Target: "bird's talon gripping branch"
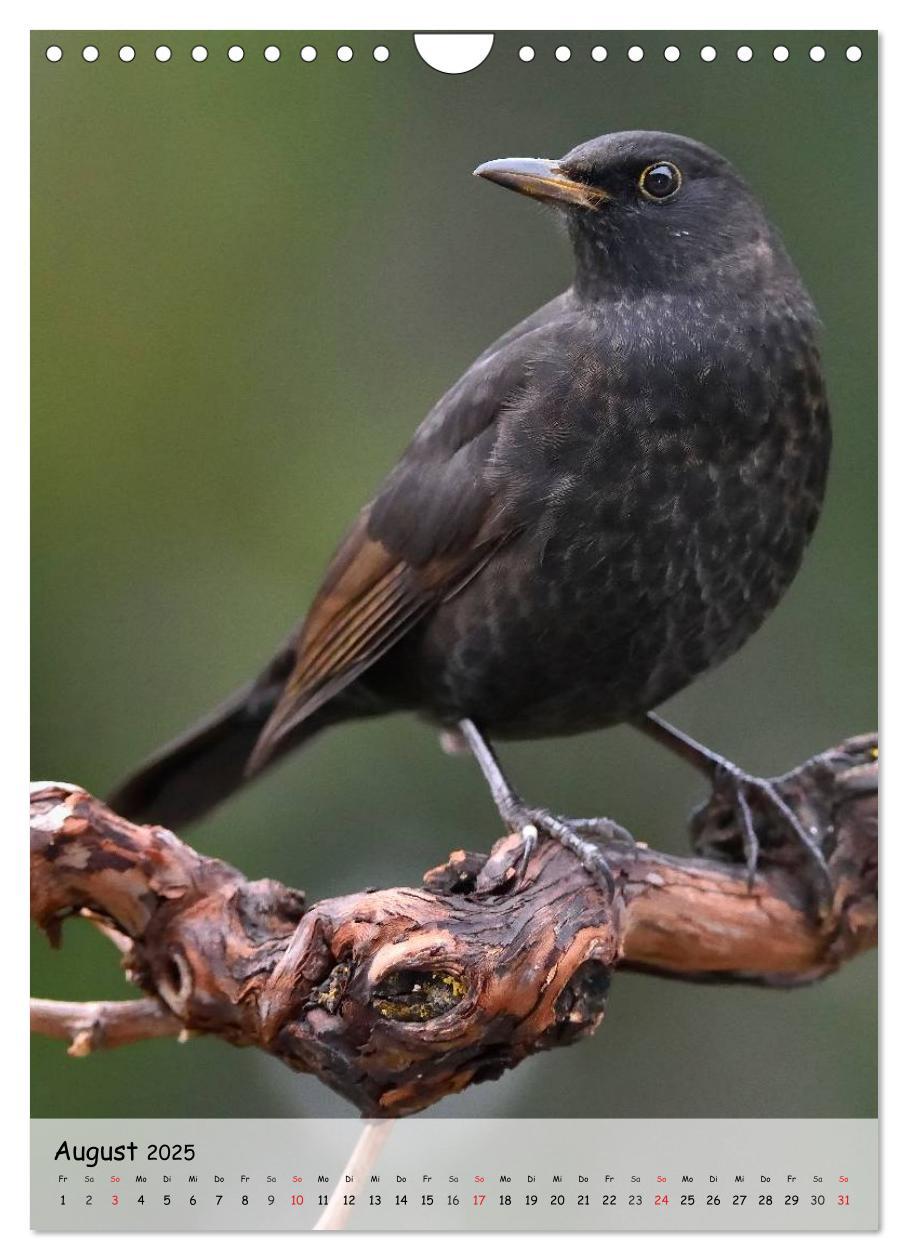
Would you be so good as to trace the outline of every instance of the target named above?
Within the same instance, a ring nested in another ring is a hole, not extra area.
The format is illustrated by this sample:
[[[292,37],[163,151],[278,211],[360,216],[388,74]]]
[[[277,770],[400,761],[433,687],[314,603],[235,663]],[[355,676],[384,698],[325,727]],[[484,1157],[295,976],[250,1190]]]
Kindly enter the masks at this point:
[[[800,791],[790,775],[782,779],[765,779],[747,773],[726,758],[719,755],[652,711],[635,723],[641,731],[662,744],[708,778],[713,788],[712,798],[695,812],[691,825],[695,850],[712,856],[742,850],[751,892],[755,887],[759,859],[771,849],[773,865],[790,865],[808,863],[813,871],[817,909],[823,916],[830,907],[833,881],[822,843],[815,837],[829,835],[833,819],[819,815],[813,802]]]
[[[583,839],[571,825],[572,820],[565,819],[540,809],[534,809],[528,812],[535,825],[542,831],[574,855],[583,867],[603,888],[610,900],[614,898],[615,890],[615,880],[611,867],[597,844]]]
[[[754,818],[755,811],[763,817],[766,831],[792,843],[799,854],[813,869],[818,911],[823,914],[829,908],[832,891],[832,877],[822,847],[784,798],[773,781],[748,774],[730,762],[724,761],[717,765],[713,776],[714,800],[718,802],[727,801],[731,807],[744,852],[749,888],[752,892],[755,885],[759,859],[767,844],[760,840]]]
[[[615,883],[610,867],[596,844],[584,840],[575,828],[572,820],[560,817],[543,809],[528,807],[509,782],[492,748],[472,721],[464,720],[459,723],[459,731],[475,758],[487,782],[500,817],[511,833],[523,835],[524,850],[518,871],[518,882],[523,878],[530,855],[537,845],[539,830],[558,842],[578,859],[583,867],[602,885],[610,898],[614,897]],[[602,834],[608,819],[581,820],[590,825],[587,829],[591,834]],[[622,834],[620,839],[630,836],[623,828],[618,828]],[[607,838],[613,838],[615,832],[610,830]]]

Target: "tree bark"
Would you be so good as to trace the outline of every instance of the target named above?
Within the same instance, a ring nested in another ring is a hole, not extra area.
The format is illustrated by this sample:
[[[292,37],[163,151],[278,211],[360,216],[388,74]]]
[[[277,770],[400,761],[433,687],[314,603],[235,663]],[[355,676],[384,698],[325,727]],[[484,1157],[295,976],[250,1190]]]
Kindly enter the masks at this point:
[[[704,857],[681,858],[655,852],[640,843],[602,845],[618,884],[614,899],[558,844],[544,840],[517,881],[518,836],[498,840],[489,856],[459,851],[424,877],[422,886],[356,893],[306,906],[303,894],[269,879],[249,881],[232,866],[197,853],[164,828],[131,824],[77,786],[47,782],[32,791],[32,916],[57,945],[65,917],[87,913],[125,947],[122,965],[148,998],[132,1003],[38,1003],[35,1031],[69,1038],[74,1054],[180,1030],[215,1034],[236,1045],[255,1045],[299,1071],[311,1072],[374,1118],[411,1114],[470,1084],[494,1078],[537,1051],[568,1044],[598,1028],[615,968],[644,970],[683,979],[787,986],[819,980],[877,942],[877,752],[876,735],[848,740],[774,781],[788,803],[821,841],[831,872],[832,901],[820,906],[810,869],[784,839],[764,824],[759,874],[749,889],[734,821],[719,799],[701,808],[693,822],[695,844]]]

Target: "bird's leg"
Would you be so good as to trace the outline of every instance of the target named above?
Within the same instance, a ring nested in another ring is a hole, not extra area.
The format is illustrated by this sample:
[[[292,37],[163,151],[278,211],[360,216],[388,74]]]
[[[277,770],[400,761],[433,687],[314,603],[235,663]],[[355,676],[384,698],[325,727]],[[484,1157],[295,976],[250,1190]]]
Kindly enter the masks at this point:
[[[710,780],[717,796],[724,799],[733,810],[743,843],[749,886],[753,887],[761,845],[754,825],[754,808],[773,816],[781,830],[803,851],[814,868],[826,898],[831,892],[831,876],[820,843],[802,823],[785,800],[772,780],[750,775],[727,759],[715,753],[653,712],[633,723],[641,730],[681,757]]]
[[[531,855],[538,842],[540,830],[569,850],[605,889],[610,897],[614,896],[615,886],[613,874],[598,845],[582,839],[572,819],[560,817],[545,810],[528,806],[518,795],[507,778],[493,750],[472,721],[463,720],[458,724],[460,733],[477,762],[491,791],[494,803],[504,824],[512,830],[521,834],[524,844],[517,878],[523,878]],[[625,841],[632,839],[624,829],[607,819],[582,820],[587,832]]]

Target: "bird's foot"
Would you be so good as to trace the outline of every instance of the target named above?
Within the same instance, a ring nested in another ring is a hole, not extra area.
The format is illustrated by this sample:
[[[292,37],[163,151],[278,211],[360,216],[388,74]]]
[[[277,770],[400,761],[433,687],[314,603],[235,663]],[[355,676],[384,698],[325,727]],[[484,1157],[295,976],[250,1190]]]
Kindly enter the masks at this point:
[[[588,835],[597,834],[603,838],[630,840],[628,833],[618,825],[605,818],[576,820],[562,817],[542,809],[529,807],[521,802],[515,802],[503,815],[504,823],[521,836],[523,847],[517,870],[518,882],[524,878],[531,857],[538,845],[540,832],[560,844],[575,856],[582,866],[600,885],[611,901],[615,892],[615,879],[610,866],[598,844],[582,838],[581,829]]]
[[[604,889],[611,901],[615,891],[615,880],[607,860],[598,845],[586,839],[582,835],[633,843],[629,834],[617,824],[606,818],[576,820],[555,815],[545,810],[527,806],[508,781],[490,745],[472,721],[463,718],[458,725],[458,732],[476,759],[490,789],[501,819],[511,832],[522,835],[523,846],[516,872],[518,883],[525,877],[530,859],[538,843],[540,831],[559,843],[574,855],[584,868]]]
[[[730,846],[741,846],[747,871],[748,889],[753,890],[761,853],[769,848],[780,851],[786,846],[794,850],[798,860],[807,862],[812,869],[817,898],[821,911],[829,905],[833,889],[830,871],[819,838],[819,828],[805,825],[785,799],[776,781],[751,775],[726,760],[718,758],[712,774],[713,792],[712,799],[695,812],[692,822],[695,849],[699,852],[727,851]]]

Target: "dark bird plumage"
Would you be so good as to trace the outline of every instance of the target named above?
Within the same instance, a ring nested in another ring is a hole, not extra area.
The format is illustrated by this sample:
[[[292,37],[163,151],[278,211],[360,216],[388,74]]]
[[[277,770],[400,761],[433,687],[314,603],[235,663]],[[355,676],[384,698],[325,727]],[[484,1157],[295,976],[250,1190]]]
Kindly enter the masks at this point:
[[[555,205],[567,220],[577,265],[574,284],[487,349],[428,414],[402,457],[341,543],[303,625],[254,682],[198,728],[163,751],[121,787],[111,803],[132,818],[177,825],[203,813],[318,730],[348,719],[410,708],[446,728],[468,719],[488,737],[539,738],[635,721],[740,647],[775,606],[796,573],[820,512],[831,442],[813,305],[778,235],[733,167],[702,143],[657,132],[624,132],[582,144],[557,163],[510,159],[481,166],[476,174]]]

